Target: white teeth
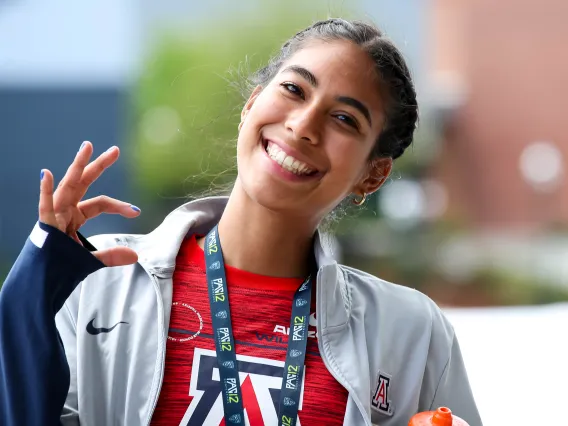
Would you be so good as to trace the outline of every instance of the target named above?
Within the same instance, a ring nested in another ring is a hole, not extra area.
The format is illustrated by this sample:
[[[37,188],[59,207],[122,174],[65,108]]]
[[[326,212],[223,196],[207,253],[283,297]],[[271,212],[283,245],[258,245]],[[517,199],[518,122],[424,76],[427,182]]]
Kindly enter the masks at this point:
[[[284,161],[286,158],[286,153],[282,151],[278,152],[277,152],[273,158],[282,166]]]
[[[293,157],[288,155],[282,150],[276,144],[269,142],[266,150],[270,158],[277,162],[280,166],[289,171],[298,175],[302,175],[311,173],[314,171],[306,164],[300,161]]]

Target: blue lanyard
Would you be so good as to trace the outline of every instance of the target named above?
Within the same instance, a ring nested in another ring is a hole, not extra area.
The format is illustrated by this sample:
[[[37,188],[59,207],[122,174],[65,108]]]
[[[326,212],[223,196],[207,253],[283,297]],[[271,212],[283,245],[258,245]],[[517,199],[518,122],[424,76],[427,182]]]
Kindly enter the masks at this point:
[[[217,360],[221,382],[224,412],[226,424],[244,426],[245,422],[241,389],[231,319],[224,262],[219,239],[217,225],[206,235],[205,250],[206,271],[213,331],[215,340]],[[294,295],[287,351],[281,390],[278,418],[278,426],[292,426],[296,425],[302,386],[311,302],[312,280],[309,276],[298,289]]]

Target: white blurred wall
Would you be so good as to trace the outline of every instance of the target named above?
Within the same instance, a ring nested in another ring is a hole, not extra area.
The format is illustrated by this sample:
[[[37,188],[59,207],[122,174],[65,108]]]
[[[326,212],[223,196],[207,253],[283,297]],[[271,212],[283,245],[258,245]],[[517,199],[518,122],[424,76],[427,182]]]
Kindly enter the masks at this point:
[[[445,310],[457,333],[472,388],[485,426],[539,426],[567,424],[565,411],[568,377],[568,345],[565,338],[568,321],[568,303],[529,307],[458,309]]]

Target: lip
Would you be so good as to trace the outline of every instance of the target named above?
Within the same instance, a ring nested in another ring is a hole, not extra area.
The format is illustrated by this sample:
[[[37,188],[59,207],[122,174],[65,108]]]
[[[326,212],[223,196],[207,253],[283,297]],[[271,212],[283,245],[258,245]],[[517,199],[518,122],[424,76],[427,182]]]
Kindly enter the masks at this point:
[[[293,157],[298,160],[304,163],[311,169],[315,171],[314,175],[315,174],[319,174],[321,173],[320,169],[310,162],[310,160],[297,150],[282,142],[274,139],[262,137],[262,144],[265,151],[269,142],[277,145],[278,147],[288,155]]]
[[[269,140],[262,138],[261,142],[263,154],[263,160],[264,167],[266,167],[270,174],[278,176],[285,181],[298,183],[303,182],[307,182],[316,180],[321,179],[322,173],[318,171],[310,175],[297,175],[285,169],[279,164],[271,158],[266,151],[265,147],[265,143],[268,143],[268,141],[275,143],[272,139]],[[295,156],[289,149],[286,153]],[[279,148],[282,145],[278,144]],[[298,160],[302,161],[299,157]]]

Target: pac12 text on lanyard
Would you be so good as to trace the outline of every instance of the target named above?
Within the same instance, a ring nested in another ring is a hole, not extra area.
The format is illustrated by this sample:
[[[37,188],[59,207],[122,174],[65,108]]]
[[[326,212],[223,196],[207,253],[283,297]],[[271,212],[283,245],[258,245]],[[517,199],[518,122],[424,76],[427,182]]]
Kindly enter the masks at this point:
[[[245,421],[238,366],[232,327],[225,268],[218,232],[218,227],[216,226],[206,235],[205,250],[206,271],[213,331],[215,340],[217,360],[221,384],[225,420],[228,425],[245,425]],[[296,426],[301,395],[311,302],[312,286],[312,278],[308,277],[297,290],[293,299],[289,336],[281,390],[278,417],[278,426]]]

